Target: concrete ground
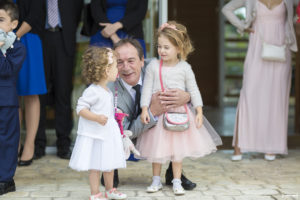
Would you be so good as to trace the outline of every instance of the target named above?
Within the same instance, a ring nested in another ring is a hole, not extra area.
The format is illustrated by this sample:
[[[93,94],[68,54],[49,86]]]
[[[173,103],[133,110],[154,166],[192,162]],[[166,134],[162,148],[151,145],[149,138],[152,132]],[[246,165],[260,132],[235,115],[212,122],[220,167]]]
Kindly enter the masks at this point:
[[[184,160],[183,168],[187,177],[197,183],[197,187],[192,191],[186,191],[186,195],[182,196],[174,196],[171,187],[164,186],[163,190],[157,193],[151,194],[146,193],[145,188],[151,183],[151,165],[145,161],[133,162],[128,162],[128,168],[119,170],[120,182],[119,190],[127,194],[129,200],[251,200],[267,200],[271,199],[286,200],[300,200],[300,150],[290,150],[288,156],[280,157],[274,161],[265,161],[262,154],[246,154],[241,162],[234,162],[230,161],[231,151],[221,151],[197,160],[192,160],[188,159]],[[87,172],[78,172],[71,170],[68,166],[68,161],[60,159],[55,156],[50,154],[39,160],[35,160],[31,166],[27,167],[17,168],[15,180],[18,191],[1,196],[0,199],[11,200],[88,200],[89,194],[89,189]],[[162,176],[163,177],[167,165],[163,165]]]

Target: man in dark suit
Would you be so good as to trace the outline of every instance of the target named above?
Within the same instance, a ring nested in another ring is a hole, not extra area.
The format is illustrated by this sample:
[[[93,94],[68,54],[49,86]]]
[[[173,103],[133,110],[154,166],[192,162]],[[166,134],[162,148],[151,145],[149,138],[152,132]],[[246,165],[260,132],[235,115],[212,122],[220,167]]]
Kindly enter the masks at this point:
[[[118,55],[118,69],[120,78],[118,78],[114,84],[108,85],[113,93],[116,85],[118,92],[118,103],[117,107],[125,113],[130,115],[124,119],[124,129],[131,130],[133,134],[132,138],[138,138],[143,132],[156,125],[157,121],[156,117],[166,112],[168,108],[183,105],[190,101],[190,94],[179,89],[172,89],[164,95],[160,95],[157,93],[152,96],[151,104],[149,108],[150,118],[150,122],[147,124],[143,124],[140,119],[139,98],[136,98],[138,93],[140,93],[142,87],[146,64],[144,62],[143,50],[138,41],[133,39],[122,39],[114,47]],[[183,189],[190,190],[196,187],[196,183],[189,181],[183,174],[181,178]],[[173,177],[172,165],[171,162],[165,176],[167,185],[171,185]],[[114,187],[118,186],[118,174],[115,169],[114,183]],[[138,84],[139,91],[135,90]]]
[[[72,127],[71,99],[73,70],[75,58],[76,42],[76,31],[81,16],[81,12],[83,5],[83,0],[40,0],[44,2],[45,24],[42,38],[45,72],[48,94],[40,96],[41,106],[41,113],[39,126],[35,142],[35,160],[45,155],[46,138],[45,131],[46,112],[45,108],[46,104],[54,104],[55,110],[55,127],[57,139],[57,156],[64,159],[69,159],[71,155],[70,146],[70,134]]]

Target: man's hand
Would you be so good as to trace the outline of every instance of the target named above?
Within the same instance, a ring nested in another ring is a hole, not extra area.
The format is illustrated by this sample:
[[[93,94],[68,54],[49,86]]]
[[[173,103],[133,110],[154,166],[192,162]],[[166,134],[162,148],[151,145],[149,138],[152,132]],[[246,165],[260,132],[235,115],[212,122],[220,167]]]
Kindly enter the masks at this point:
[[[107,122],[108,118],[107,116],[103,115],[98,115],[96,121],[100,124],[104,126]]]
[[[190,101],[190,95],[189,93],[184,91],[180,89],[168,89],[164,91],[166,92],[161,92],[159,99],[161,100],[161,104],[165,105],[167,109],[173,108],[176,107],[182,106]]]
[[[1,47],[6,43],[4,41],[0,41],[0,47]]]
[[[169,89],[164,92],[156,92],[156,93],[152,95],[151,101],[150,110],[153,116],[158,116],[168,111],[168,109],[176,107],[182,106],[190,101],[190,94],[180,89]]]
[[[167,107],[161,103],[161,101],[159,97],[161,93],[162,92],[157,92],[153,94],[151,100],[150,108],[150,112],[151,112],[153,116],[158,116],[162,114],[167,111]]]

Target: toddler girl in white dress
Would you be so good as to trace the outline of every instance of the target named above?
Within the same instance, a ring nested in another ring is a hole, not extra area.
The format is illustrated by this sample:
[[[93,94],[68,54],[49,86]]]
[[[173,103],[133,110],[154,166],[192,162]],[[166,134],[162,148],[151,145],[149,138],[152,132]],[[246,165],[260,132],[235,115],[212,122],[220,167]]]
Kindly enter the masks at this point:
[[[78,126],[77,137],[69,165],[73,169],[79,171],[89,171],[89,178],[91,193],[90,200],[119,199],[125,199],[127,195],[117,191],[113,186],[113,177],[114,169],[122,168],[126,168],[126,161],[124,153],[120,130],[118,125],[114,117],[114,110],[113,95],[107,86],[107,82],[115,81],[118,72],[117,68],[116,57],[112,49],[108,48],[102,48],[93,46],[88,48],[83,55],[83,76],[90,85],[83,93],[78,101],[76,111],[80,117]],[[100,171],[103,172],[105,183],[105,198],[99,190]]]

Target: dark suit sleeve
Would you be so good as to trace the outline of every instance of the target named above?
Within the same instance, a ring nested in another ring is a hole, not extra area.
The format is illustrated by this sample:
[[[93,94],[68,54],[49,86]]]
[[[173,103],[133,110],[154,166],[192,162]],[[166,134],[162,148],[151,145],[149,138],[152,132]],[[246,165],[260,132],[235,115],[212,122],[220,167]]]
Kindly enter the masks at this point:
[[[20,5],[24,5],[25,7],[29,7],[29,12],[25,13],[24,20],[22,21],[26,21],[32,28],[32,29],[37,30],[41,29],[41,28],[43,24],[43,4],[41,0],[33,0],[29,1],[24,1],[25,4],[31,4],[29,5],[20,4]]]
[[[102,7],[105,5],[104,1],[106,0],[91,0],[91,13],[93,18],[97,25],[98,24],[101,22],[104,23],[109,23],[109,21],[107,17],[106,16],[106,8]]]
[[[137,25],[141,23],[145,17],[147,10],[148,4],[148,0],[137,0],[135,4],[134,8],[127,13],[125,15],[120,21],[123,25],[123,28],[128,31],[135,27]]]
[[[26,51],[24,46],[19,42],[15,42],[14,44],[14,48],[12,48],[8,49],[6,53],[6,58],[2,53],[1,51],[0,55],[0,76],[12,76],[16,74],[22,66],[24,60],[26,55]]]
[[[77,3],[76,8],[76,15],[77,23],[78,25],[81,19],[81,15],[83,8],[84,0],[77,0],[76,3]]]

